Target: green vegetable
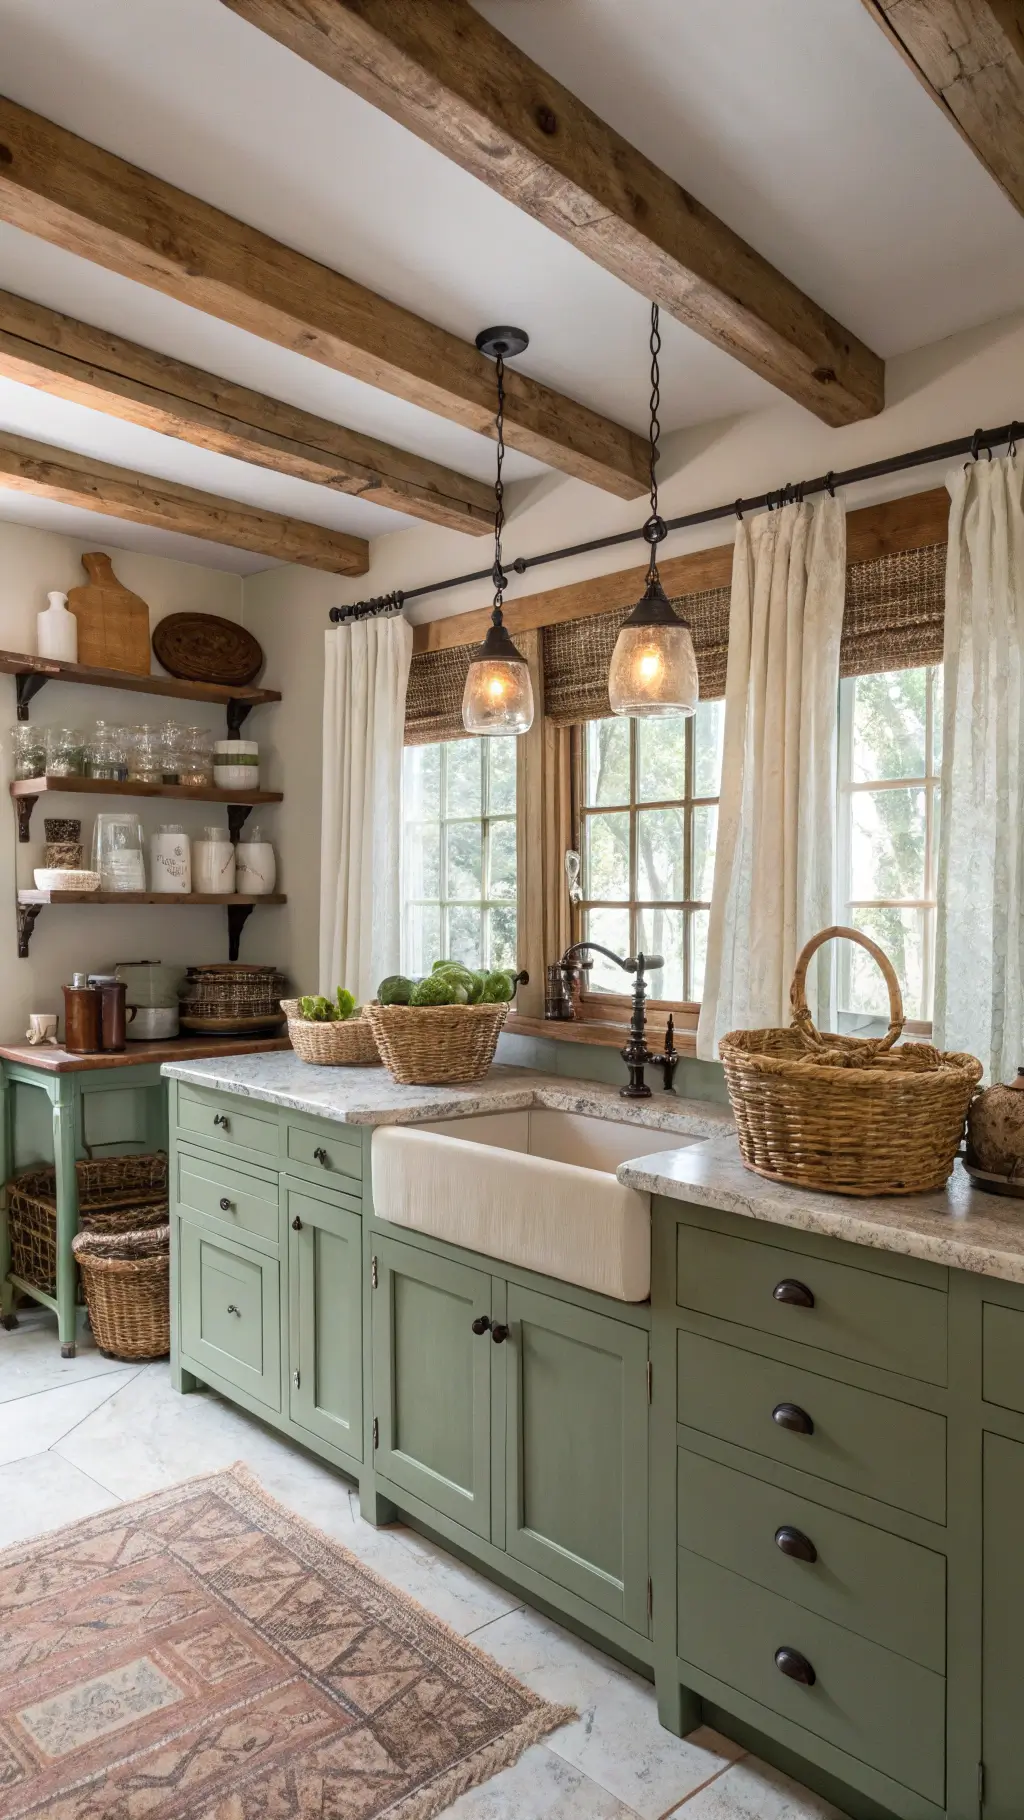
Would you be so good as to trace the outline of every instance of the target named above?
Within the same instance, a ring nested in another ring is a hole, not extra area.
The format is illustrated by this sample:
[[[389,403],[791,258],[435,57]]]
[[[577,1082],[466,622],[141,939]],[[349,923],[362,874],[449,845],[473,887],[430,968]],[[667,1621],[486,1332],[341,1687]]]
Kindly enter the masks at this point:
[[[469,987],[469,1003],[474,1004],[480,1002],[483,992],[487,977],[486,969],[471,973],[471,983]]]
[[[507,1003],[512,1000],[515,990],[515,983],[511,973],[497,970],[489,973],[486,977],[482,993],[482,1003]]]
[[[379,1002],[383,1005],[410,1003],[415,984],[413,980],[405,976],[393,975],[385,978],[379,985],[377,995]]]
[[[460,988],[445,974],[432,973],[414,987],[409,1002],[413,1006],[435,1006],[448,1005],[458,1002],[456,995]]]
[[[451,967],[460,965],[450,959],[439,959],[434,962],[432,966],[432,972],[436,972]]]
[[[346,1021],[352,1017],[358,1009],[354,995],[349,991],[339,986],[336,991],[337,1009],[337,1016],[340,1021]]]
[[[338,1014],[335,1005],[323,995],[303,995],[299,1001],[302,1018],[308,1021],[324,1022],[337,1021]]]

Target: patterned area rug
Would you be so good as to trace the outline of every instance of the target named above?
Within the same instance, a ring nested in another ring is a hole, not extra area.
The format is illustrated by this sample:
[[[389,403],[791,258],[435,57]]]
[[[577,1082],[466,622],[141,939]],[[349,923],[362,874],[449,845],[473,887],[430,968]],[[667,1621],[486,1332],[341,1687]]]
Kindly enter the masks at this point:
[[[0,1555],[0,1817],[40,1820],[412,1820],[430,1820],[466,1790],[516,1761],[526,1747],[573,1715],[538,1699],[492,1661],[334,1543],[271,1500],[243,1467],[110,1510]]]

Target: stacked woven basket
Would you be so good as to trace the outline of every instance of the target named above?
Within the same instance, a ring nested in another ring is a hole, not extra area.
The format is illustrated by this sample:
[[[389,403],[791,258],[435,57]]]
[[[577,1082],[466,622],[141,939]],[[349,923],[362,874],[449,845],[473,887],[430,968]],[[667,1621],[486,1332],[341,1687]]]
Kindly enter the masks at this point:
[[[182,1029],[196,1033],[219,1034],[254,1034],[279,1028],[284,1020],[280,998],[287,988],[287,979],[274,966],[237,963],[222,963],[190,966],[180,992]]]

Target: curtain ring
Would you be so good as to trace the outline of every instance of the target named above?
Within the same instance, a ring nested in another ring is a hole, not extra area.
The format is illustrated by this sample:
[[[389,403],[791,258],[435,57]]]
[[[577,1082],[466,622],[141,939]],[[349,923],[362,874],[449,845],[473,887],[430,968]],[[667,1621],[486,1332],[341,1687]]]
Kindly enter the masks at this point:
[[[970,453],[971,457],[975,462],[978,460],[982,433],[982,429],[978,428],[973,435],[970,448]]]
[[[1010,433],[1007,453],[1010,458],[1015,458],[1017,454],[1017,447],[1016,434],[1017,430],[1020,426],[1015,422],[1010,425]]]
[[[742,498],[737,498],[734,505],[735,516],[740,523],[743,521]]]
[[[830,498],[835,498],[834,471],[829,470],[824,479],[824,483],[825,489]]]

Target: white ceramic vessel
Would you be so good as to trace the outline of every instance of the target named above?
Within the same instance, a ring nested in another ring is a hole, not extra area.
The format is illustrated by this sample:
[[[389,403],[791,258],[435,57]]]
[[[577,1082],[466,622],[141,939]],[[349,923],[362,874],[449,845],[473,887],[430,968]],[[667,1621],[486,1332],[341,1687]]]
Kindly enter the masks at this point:
[[[152,891],[170,894],[188,894],[192,891],[191,842],[180,825],[169,824],[160,828],[150,839],[150,871]]]
[[[233,894],[236,888],[236,852],[234,844],[226,833],[216,827],[207,827],[203,833],[203,838],[192,843],[192,875],[194,892],[204,894]]]
[[[37,616],[37,651],[39,655],[50,659],[71,662],[77,661],[77,620],[67,607],[67,595],[56,590],[48,593],[48,607]]]
[[[260,828],[254,824],[249,838],[243,838],[238,844],[236,858],[236,887],[239,893],[246,895],[262,895],[274,892],[276,881],[276,858],[272,844],[262,838]]]

